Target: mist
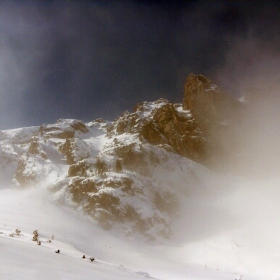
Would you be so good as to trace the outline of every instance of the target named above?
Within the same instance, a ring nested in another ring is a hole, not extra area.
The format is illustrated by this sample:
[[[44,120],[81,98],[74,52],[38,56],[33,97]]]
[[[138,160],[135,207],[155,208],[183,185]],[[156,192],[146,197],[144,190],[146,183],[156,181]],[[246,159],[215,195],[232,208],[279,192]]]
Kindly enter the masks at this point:
[[[235,132],[234,140],[227,143],[239,143],[232,148],[235,154],[227,164],[232,165],[232,171],[237,170],[237,174],[248,177],[252,179],[270,179],[279,176],[280,160],[279,148],[280,138],[279,120],[280,92],[280,80],[278,75],[271,75],[267,77],[264,75],[260,75],[259,70],[268,73],[272,68],[267,69],[263,63],[263,67],[257,67],[255,71],[252,70],[250,78],[255,80],[253,83],[247,76],[238,78],[243,86],[242,96],[240,99],[240,108],[235,113],[234,119],[235,123],[234,134]],[[260,82],[258,84],[254,82],[256,81]],[[271,62],[270,66],[274,65]]]

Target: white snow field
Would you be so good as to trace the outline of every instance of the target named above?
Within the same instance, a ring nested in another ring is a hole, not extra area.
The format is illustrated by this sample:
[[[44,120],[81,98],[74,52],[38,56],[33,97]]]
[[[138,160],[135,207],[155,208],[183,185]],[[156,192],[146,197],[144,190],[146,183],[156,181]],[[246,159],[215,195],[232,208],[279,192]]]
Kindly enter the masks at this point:
[[[90,220],[68,208],[59,207],[49,200],[49,196],[45,188],[19,190],[15,188],[0,188],[0,279],[62,279],[133,280],[148,278],[152,279],[169,280],[189,279],[193,280],[202,279],[207,280],[214,279],[237,280],[280,279],[280,221],[278,180],[259,183],[253,182],[241,185],[234,190],[223,192],[219,191],[212,195],[198,194],[185,203],[185,214],[174,224],[175,234],[170,240],[159,239],[150,243],[126,237],[111,231],[104,231]],[[34,230],[38,230],[41,245],[37,245],[36,241],[31,241]],[[15,234],[15,229],[21,230],[20,236]],[[94,257],[96,261],[90,262],[89,257]],[[51,243],[47,242],[53,235],[54,239]],[[61,250],[59,254],[55,253],[57,249]],[[14,232],[13,238],[9,235]]]

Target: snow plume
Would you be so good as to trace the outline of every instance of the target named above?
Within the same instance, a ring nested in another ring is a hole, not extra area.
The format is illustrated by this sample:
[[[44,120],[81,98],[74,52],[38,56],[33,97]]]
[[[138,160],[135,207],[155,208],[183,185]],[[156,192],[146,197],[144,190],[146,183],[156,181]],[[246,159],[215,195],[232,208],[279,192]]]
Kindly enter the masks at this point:
[[[232,23],[236,28],[243,27],[236,32],[229,33],[225,36],[227,44],[226,52],[224,54],[224,59],[218,68],[213,70],[210,76],[215,84],[242,101],[244,109],[242,112],[238,112],[239,147],[240,151],[237,155],[236,161],[231,163],[241,172],[244,170],[243,174],[250,172],[250,177],[264,177],[268,178],[272,175],[277,177],[280,164],[279,155],[279,145],[280,133],[278,121],[279,117],[280,87],[279,76],[280,78],[280,70],[279,33],[280,29],[279,10],[277,1],[268,1],[264,4],[256,0],[255,5],[251,5],[249,1],[236,1],[235,5],[236,17]],[[230,9],[221,9],[220,14],[221,20],[225,21],[225,24],[230,22],[234,14],[230,15]]]
[[[211,211],[206,211],[202,216],[208,221],[220,221],[220,228],[217,223],[215,228],[224,229],[214,237],[205,238],[197,248],[198,242],[188,248],[192,250],[192,256],[198,260],[204,260],[208,266],[213,265],[215,256],[221,265],[230,265],[234,263],[243,269],[253,271],[263,279],[278,279],[280,274],[277,264],[279,260],[279,212],[280,154],[280,131],[279,127],[280,83],[279,79],[280,71],[280,55],[278,46],[279,40],[276,35],[276,30],[279,30],[279,20],[274,17],[272,10],[271,18],[263,29],[248,28],[246,36],[238,36],[229,41],[229,48],[224,65],[214,73],[212,81],[237,97],[244,97],[240,100],[243,108],[238,114],[238,126],[239,152],[230,163],[232,171],[237,173],[243,178],[235,182],[235,186],[228,188],[227,195],[220,194],[215,198],[208,199],[202,203],[205,207],[211,200],[216,205],[227,218],[223,219],[218,214],[211,218]],[[202,218],[195,222],[191,222],[199,229],[204,228],[199,226]],[[211,251],[216,253],[209,258]],[[186,254],[186,259],[192,259]]]
[[[274,2],[270,0],[269,4],[264,5],[261,15],[266,21],[258,21],[256,9],[253,8],[247,12],[248,22],[242,34],[237,34],[228,37],[228,50],[225,56],[225,60],[220,67],[213,71],[213,81],[228,93],[233,95],[241,101],[243,109],[237,113],[239,136],[239,152],[236,159],[236,167],[239,171],[250,172],[252,176],[264,177],[277,176],[280,165],[279,155],[280,131],[278,122],[279,118],[280,92],[280,63],[279,40],[278,35],[280,28],[280,23],[277,8],[275,12],[272,8]]]
[[[187,242],[183,245],[185,250],[181,252],[183,258],[186,262],[195,264],[204,263],[206,267],[223,271],[236,271],[237,267],[239,272],[244,275],[249,274],[254,275],[253,279],[276,279],[280,273],[278,264],[279,260],[279,237],[280,232],[279,223],[279,205],[278,201],[279,193],[279,178],[274,180],[260,181],[255,181],[237,180],[231,190],[225,184],[226,192],[221,191],[208,196],[198,196],[185,203],[185,221],[182,220],[178,228]]]
[[[270,40],[262,39],[260,36],[254,35],[248,31],[249,34],[243,37],[235,37],[230,41],[227,53],[226,54],[225,59],[221,67],[212,72],[216,84],[224,88],[229,93],[241,97],[245,95],[249,88],[257,86],[263,87],[273,79],[280,76],[280,68],[279,64],[280,56],[278,45],[278,40],[274,37]]]

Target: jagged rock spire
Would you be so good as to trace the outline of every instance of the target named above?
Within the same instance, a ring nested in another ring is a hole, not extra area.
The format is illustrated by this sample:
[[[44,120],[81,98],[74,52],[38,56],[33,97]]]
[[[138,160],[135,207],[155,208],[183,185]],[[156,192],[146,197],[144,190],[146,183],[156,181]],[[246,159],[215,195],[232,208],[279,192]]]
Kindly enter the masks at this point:
[[[230,122],[232,122],[240,106],[240,102],[220,89],[219,87],[212,83],[210,79],[203,76],[199,75],[190,74],[186,80],[185,85],[184,97],[183,102],[183,109],[190,110],[193,115],[198,122],[202,129],[210,131],[212,129],[217,126],[222,126]]]

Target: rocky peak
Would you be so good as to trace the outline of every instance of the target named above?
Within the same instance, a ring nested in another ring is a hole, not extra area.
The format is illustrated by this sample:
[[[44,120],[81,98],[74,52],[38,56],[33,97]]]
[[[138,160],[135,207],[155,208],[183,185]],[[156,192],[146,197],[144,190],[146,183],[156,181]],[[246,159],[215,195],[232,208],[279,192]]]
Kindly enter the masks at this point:
[[[205,146],[209,145],[209,143],[201,131],[189,110],[183,110],[182,105],[180,104],[174,104],[165,99],[161,99],[154,102],[144,102],[137,105],[132,113],[126,112],[114,121],[107,131],[107,136],[112,137],[126,133],[138,135],[139,140],[145,143],[146,142],[179,154],[186,157],[200,161],[205,157]]]
[[[88,128],[86,126],[82,121],[71,119],[60,119],[54,124],[50,124],[46,125],[44,124],[40,127],[39,132],[47,138],[56,137],[54,138],[67,139],[72,138],[78,133],[85,133],[89,132]]]
[[[237,155],[241,140],[240,136],[242,132],[239,127],[243,121],[242,117],[245,103],[233,98],[233,97],[224,92],[209,79],[201,75],[196,75],[192,74],[186,79],[183,103],[183,109],[190,111],[202,132],[206,135],[208,140],[214,144],[209,152],[212,156],[207,159],[211,162],[214,158],[215,166],[222,158],[227,159]],[[215,149],[211,149],[214,145]]]
[[[191,112],[203,130],[210,132],[214,128],[218,126],[223,126],[233,121],[233,119],[238,111],[240,106],[240,102],[220,89],[219,87],[213,84],[211,80],[201,75],[197,75],[191,74],[186,80],[185,84],[185,88],[183,102],[183,109]]]

